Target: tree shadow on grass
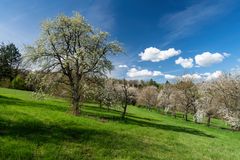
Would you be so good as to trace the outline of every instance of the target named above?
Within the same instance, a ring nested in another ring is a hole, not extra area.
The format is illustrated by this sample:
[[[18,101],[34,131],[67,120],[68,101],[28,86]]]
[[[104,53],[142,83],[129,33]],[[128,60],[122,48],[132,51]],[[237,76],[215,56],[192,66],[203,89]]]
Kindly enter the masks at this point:
[[[109,120],[113,121],[117,121],[121,123],[136,125],[143,127],[150,127],[154,128],[159,129],[170,131],[185,133],[191,134],[193,135],[202,136],[210,138],[215,138],[215,136],[207,134],[199,130],[187,127],[176,126],[172,125],[161,124],[158,122],[161,122],[154,119],[138,117],[137,116],[129,115],[124,119],[121,118],[120,114],[109,114],[106,112],[99,112],[95,113],[94,111],[94,107],[92,108],[93,112],[90,110],[81,112],[84,116],[88,116],[100,119],[101,120],[109,121]],[[119,112],[115,112],[113,113],[117,113]]]
[[[76,148],[68,148],[65,150],[78,149],[78,154],[83,150],[85,152],[89,152],[89,154],[83,153],[82,159],[95,159],[99,158],[93,156],[103,156],[109,159],[120,157],[129,157],[132,159],[140,157],[136,159],[143,159],[147,157],[150,159],[156,159],[155,155],[149,155],[148,152],[149,144],[141,141],[141,139],[132,136],[128,134],[120,134],[120,133],[108,130],[104,130],[99,128],[93,129],[86,126],[82,126],[81,123],[72,122],[71,126],[68,122],[60,124],[47,124],[28,114],[20,115],[26,117],[24,120],[14,122],[9,119],[4,118],[0,116],[0,130],[5,131],[0,133],[1,138],[7,137],[7,139],[22,140],[27,141],[35,145],[36,149],[42,146],[46,148],[47,144],[61,148],[50,155],[55,157],[44,157],[50,159],[78,159],[80,158],[70,154],[73,153],[60,149],[67,143],[73,144],[84,145],[82,147]],[[159,148],[159,151],[162,151],[166,153],[172,152],[170,148],[166,145],[156,144],[154,143],[150,145],[155,148]],[[25,157],[22,159],[37,159],[36,155],[32,154],[27,156],[34,156],[32,157]],[[90,150],[84,150],[84,146],[91,146]],[[94,151],[98,151],[101,150],[102,152],[95,155]],[[16,150],[20,149],[16,145]],[[84,157],[85,154],[89,157]],[[75,145],[70,147],[76,147]]]
[[[139,117],[129,114],[127,114],[127,117],[123,120],[120,115],[121,112],[110,108],[109,112],[106,108],[100,108],[92,105],[88,105],[83,107],[86,109],[82,111],[82,115],[97,118],[104,120],[108,120],[117,121],[128,124],[137,125],[143,127],[149,127],[166,130],[170,131],[186,133],[195,135],[208,137],[211,138],[215,138],[214,136],[210,135],[207,134],[201,131],[191,128],[176,126],[172,125],[158,124],[156,120],[152,121],[152,119]],[[62,106],[55,105],[42,103],[31,101],[25,101],[20,99],[8,97],[0,95],[0,105],[11,105],[26,106],[30,106],[34,108],[45,108],[49,110],[67,111],[67,108]]]
[[[4,95],[0,95],[0,107],[1,105],[4,106],[12,105],[21,106],[28,106],[34,108],[45,108],[49,110],[60,111],[67,111],[67,107],[66,107],[59,105],[55,105],[43,102],[37,101],[38,100],[32,101],[31,102],[31,97],[29,97],[30,100],[28,101],[16,98],[3,96]]]
[[[111,108],[108,110],[107,108],[103,107],[100,108],[99,106],[89,104],[85,104],[83,107],[83,109],[82,114],[88,116],[93,117],[100,118],[104,119],[105,118],[108,120],[122,121],[121,115],[122,113],[122,111],[117,110],[113,108]],[[158,121],[159,123],[159,120],[145,117],[139,117],[134,114],[130,113],[126,113],[127,117],[130,117],[144,120],[153,121]]]
[[[160,124],[158,123],[153,123],[146,121],[138,120],[130,118],[126,118],[124,122],[124,123],[138,125],[144,127],[151,127],[164,130],[178,132],[186,133],[194,135],[207,137],[210,138],[215,138],[215,136],[207,134],[201,131],[191,128],[187,127],[183,127],[171,125]]]

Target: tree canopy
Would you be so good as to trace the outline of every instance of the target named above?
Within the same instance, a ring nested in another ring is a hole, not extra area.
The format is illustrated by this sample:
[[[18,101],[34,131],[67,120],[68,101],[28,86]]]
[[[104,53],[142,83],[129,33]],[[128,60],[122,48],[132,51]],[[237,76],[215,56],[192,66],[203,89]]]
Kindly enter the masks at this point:
[[[90,77],[97,77],[105,75],[107,72],[113,68],[111,61],[108,59],[108,55],[120,53],[122,50],[119,43],[115,41],[108,41],[108,33],[97,30],[92,27],[79,13],[75,13],[72,17],[68,17],[64,15],[61,15],[52,20],[48,20],[43,23],[41,35],[38,41],[36,41],[35,45],[27,47],[27,59],[33,63],[38,65],[35,67],[43,72],[57,72],[61,73],[64,78],[60,77],[60,81],[70,87],[71,96],[73,113],[75,114],[79,114],[79,102],[81,102],[82,96],[83,87],[83,82]]]
[[[3,43],[1,44],[0,45],[0,79],[5,78],[7,78],[11,80],[16,76],[16,71],[19,65],[20,65],[21,59],[21,55],[17,47],[12,43],[6,45]]]

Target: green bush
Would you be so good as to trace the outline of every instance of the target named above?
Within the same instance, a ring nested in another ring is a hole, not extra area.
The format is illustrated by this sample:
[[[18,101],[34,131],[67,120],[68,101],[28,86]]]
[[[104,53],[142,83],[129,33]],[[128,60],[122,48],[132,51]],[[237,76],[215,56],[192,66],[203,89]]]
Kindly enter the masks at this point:
[[[23,78],[20,76],[18,75],[12,80],[11,84],[12,88],[16,89],[25,90],[26,88],[25,82]]]

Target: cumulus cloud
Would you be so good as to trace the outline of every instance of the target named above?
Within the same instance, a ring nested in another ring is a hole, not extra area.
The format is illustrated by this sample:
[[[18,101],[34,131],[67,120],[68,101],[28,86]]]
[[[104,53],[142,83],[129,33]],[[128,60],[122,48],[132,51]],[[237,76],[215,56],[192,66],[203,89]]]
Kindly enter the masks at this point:
[[[119,68],[128,68],[128,66],[124,64],[122,65],[118,65]]]
[[[128,77],[133,78],[139,78],[150,77],[154,77],[164,75],[159,71],[149,71],[148,69],[144,69],[140,70],[139,68],[139,70],[135,68],[132,68],[128,70],[127,75]]]
[[[165,79],[170,80],[174,80],[183,78],[184,79],[190,79],[194,81],[209,81],[214,80],[222,76],[223,74],[223,72],[221,71],[217,71],[210,73],[206,72],[208,73],[197,74],[199,73],[190,74],[186,74],[181,76],[166,74],[164,75]]]
[[[173,80],[178,78],[177,77],[176,75],[166,74],[164,75],[165,79],[169,80]]]
[[[196,74],[186,74],[181,77],[185,79],[186,78],[187,79],[198,80],[202,79],[202,76],[198,74],[194,73]]]
[[[144,50],[144,52],[142,52],[138,55],[141,57],[141,60],[146,61],[157,62],[165,60],[171,58],[171,57],[179,55],[181,52],[181,50],[175,50],[174,48],[170,48],[167,50],[161,50],[157,48],[153,47],[149,47]]]
[[[222,54],[226,57],[229,57],[231,54],[225,52]]]
[[[199,54],[195,56],[195,60],[196,64],[202,67],[206,67],[211,65],[214,64],[219,63],[223,61],[225,57],[227,57],[231,54],[225,53],[221,54],[219,53],[215,53],[205,52],[201,53],[203,54]]]
[[[197,81],[200,80],[205,81],[209,81],[214,80],[222,76],[223,74],[223,72],[221,71],[216,71],[212,73],[207,73],[209,72],[200,74],[197,73],[191,74],[186,74],[182,76],[182,78],[186,78],[191,79],[196,81],[197,79]]]
[[[221,71],[216,71],[212,73],[207,74],[209,73],[205,73],[206,77],[205,78],[206,81],[210,81],[218,78],[222,76],[223,74],[223,72]]]
[[[180,65],[184,68],[192,68],[193,66],[193,59],[191,58],[185,58],[185,59],[181,57],[179,57],[175,62],[175,64],[179,64]]]

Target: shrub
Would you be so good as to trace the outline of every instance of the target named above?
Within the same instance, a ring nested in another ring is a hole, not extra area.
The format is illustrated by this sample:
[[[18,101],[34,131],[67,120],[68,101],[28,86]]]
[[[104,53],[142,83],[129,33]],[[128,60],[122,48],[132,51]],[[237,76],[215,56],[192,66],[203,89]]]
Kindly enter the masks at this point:
[[[25,81],[24,80],[21,76],[17,75],[12,81],[11,83],[11,87],[15,89],[19,89],[22,90],[26,89]]]

